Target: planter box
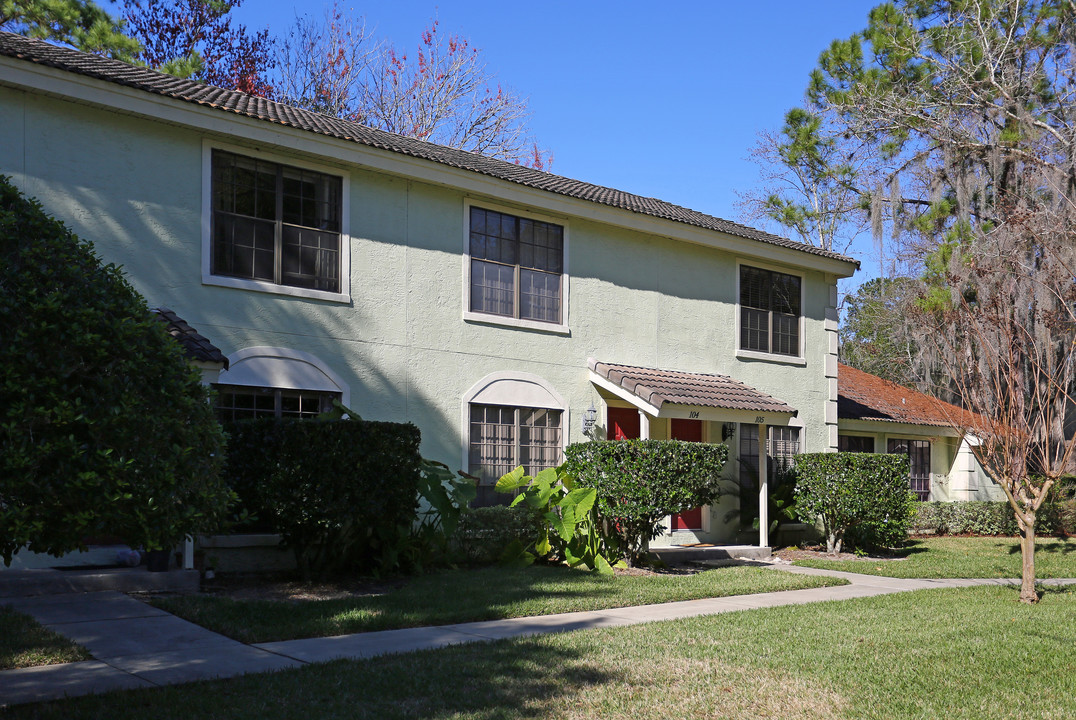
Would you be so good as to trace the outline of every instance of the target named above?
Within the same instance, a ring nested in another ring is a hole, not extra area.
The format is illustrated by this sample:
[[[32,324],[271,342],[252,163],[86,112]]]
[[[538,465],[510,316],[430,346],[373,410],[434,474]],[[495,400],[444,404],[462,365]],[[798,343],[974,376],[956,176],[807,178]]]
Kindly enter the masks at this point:
[[[206,567],[212,565],[216,572],[273,572],[294,570],[296,566],[293,551],[281,547],[281,539],[278,534],[242,534],[198,536],[195,550],[203,552],[202,565]]]

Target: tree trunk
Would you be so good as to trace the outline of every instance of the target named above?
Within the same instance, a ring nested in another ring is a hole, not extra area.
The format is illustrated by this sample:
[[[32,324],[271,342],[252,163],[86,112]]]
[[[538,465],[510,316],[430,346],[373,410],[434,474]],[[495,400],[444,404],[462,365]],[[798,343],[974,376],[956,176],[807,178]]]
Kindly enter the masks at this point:
[[[843,533],[835,531],[827,533],[827,551],[832,555],[838,555],[841,551],[843,540]]]
[[[1020,520],[1024,533],[1021,539],[1022,573],[1022,578],[1020,594],[1020,601],[1029,604],[1037,603],[1039,599],[1035,586],[1035,513],[1029,511]]]

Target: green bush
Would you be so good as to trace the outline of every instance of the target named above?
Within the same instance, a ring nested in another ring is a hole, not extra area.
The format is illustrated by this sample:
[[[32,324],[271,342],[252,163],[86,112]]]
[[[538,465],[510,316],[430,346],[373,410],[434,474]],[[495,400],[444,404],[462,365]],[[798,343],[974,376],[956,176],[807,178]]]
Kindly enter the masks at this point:
[[[1020,533],[1012,508],[1007,501],[957,501],[953,502],[924,502],[919,504],[913,526],[915,532],[924,533],[929,532],[940,535],[957,534],[1016,536]],[[1067,535],[1076,534],[1076,501],[1061,499],[1047,500],[1036,515],[1036,533],[1044,535],[1058,534]]]
[[[414,425],[356,420],[325,421],[265,418],[229,424],[230,436],[227,475],[243,506],[274,530],[295,553],[297,564],[304,576],[344,570],[394,570],[415,522],[421,463],[419,453],[420,433]]]
[[[917,502],[908,487],[908,458],[902,455],[855,453],[810,453],[797,456],[795,460],[797,479],[795,492],[797,513],[804,522],[814,523],[821,518],[829,552],[838,554],[850,531],[861,545],[892,547],[902,544],[915,513]]]
[[[533,536],[508,545],[501,560],[508,564],[527,565],[537,560],[562,562],[571,567],[583,566],[603,574],[613,575],[613,563],[618,562],[619,549],[610,545],[599,531],[600,520],[595,509],[597,494],[594,488],[580,486],[575,478],[562,467],[550,468],[541,471],[534,476],[527,476],[522,466],[500,477],[495,487],[497,492],[515,494],[510,507],[526,507],[537,523],[538,532]]]
[[[660,523],[664,517],[713,503],[721,493],[720,474],[728,458],[728,448],[724,445],[696,443],[671,440],[625,440],[578,443],[568,446],[563,469],[578,480],[580,486],[597,490],[597,509],[603,533],[609,536],[609,544],[618,546],[631,564],[640,560],[647,543],[661,533]]]
[[[197,372],[189,366],[180,348],[115,265],[102,263],[91,248],[0,176],[0,552],[6,564],[21,546],[56,556],[79,548],[87,535],[111,534],[151,549],[169,547],[189,533],[213,532],[225,515],[231,495],[219,475],[225,441]]]
[[[540,526],[538,518],[525,507],[517,505],[513,507],[503,506],[492,506],[473,509],[461,515],[454,540],[460,555],[469,562],[484,563],[493,562],[500,558],[507,547],[514,542],[524,544],[539,534]]]

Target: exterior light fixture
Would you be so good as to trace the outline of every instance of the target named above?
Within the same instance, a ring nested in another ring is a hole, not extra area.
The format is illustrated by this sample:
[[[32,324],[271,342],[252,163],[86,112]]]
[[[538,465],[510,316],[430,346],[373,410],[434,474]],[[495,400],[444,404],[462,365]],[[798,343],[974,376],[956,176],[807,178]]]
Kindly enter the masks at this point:
[[[589,407],[582,415],[582,428],[584,434],[588,434],[592,431],[597,419],[597,411],[592,402]]]
[[[722,442],[726,441],[732,438],[735,434],[736,424],[732,422],[725,422],[722,427]]]

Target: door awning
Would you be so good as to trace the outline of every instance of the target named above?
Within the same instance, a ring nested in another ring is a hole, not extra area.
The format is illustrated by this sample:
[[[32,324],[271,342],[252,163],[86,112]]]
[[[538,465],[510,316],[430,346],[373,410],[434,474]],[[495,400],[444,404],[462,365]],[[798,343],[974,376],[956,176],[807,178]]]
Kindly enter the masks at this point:
[[[625,400],[654,417],[697,418],[707,420],[737,420],[743,422],[761,422],[771,424],[783,424],[798,412],[786,403],[726,375],[674,371],[600,362],[590,357],[588,364],[591,381],[597,386]]]

